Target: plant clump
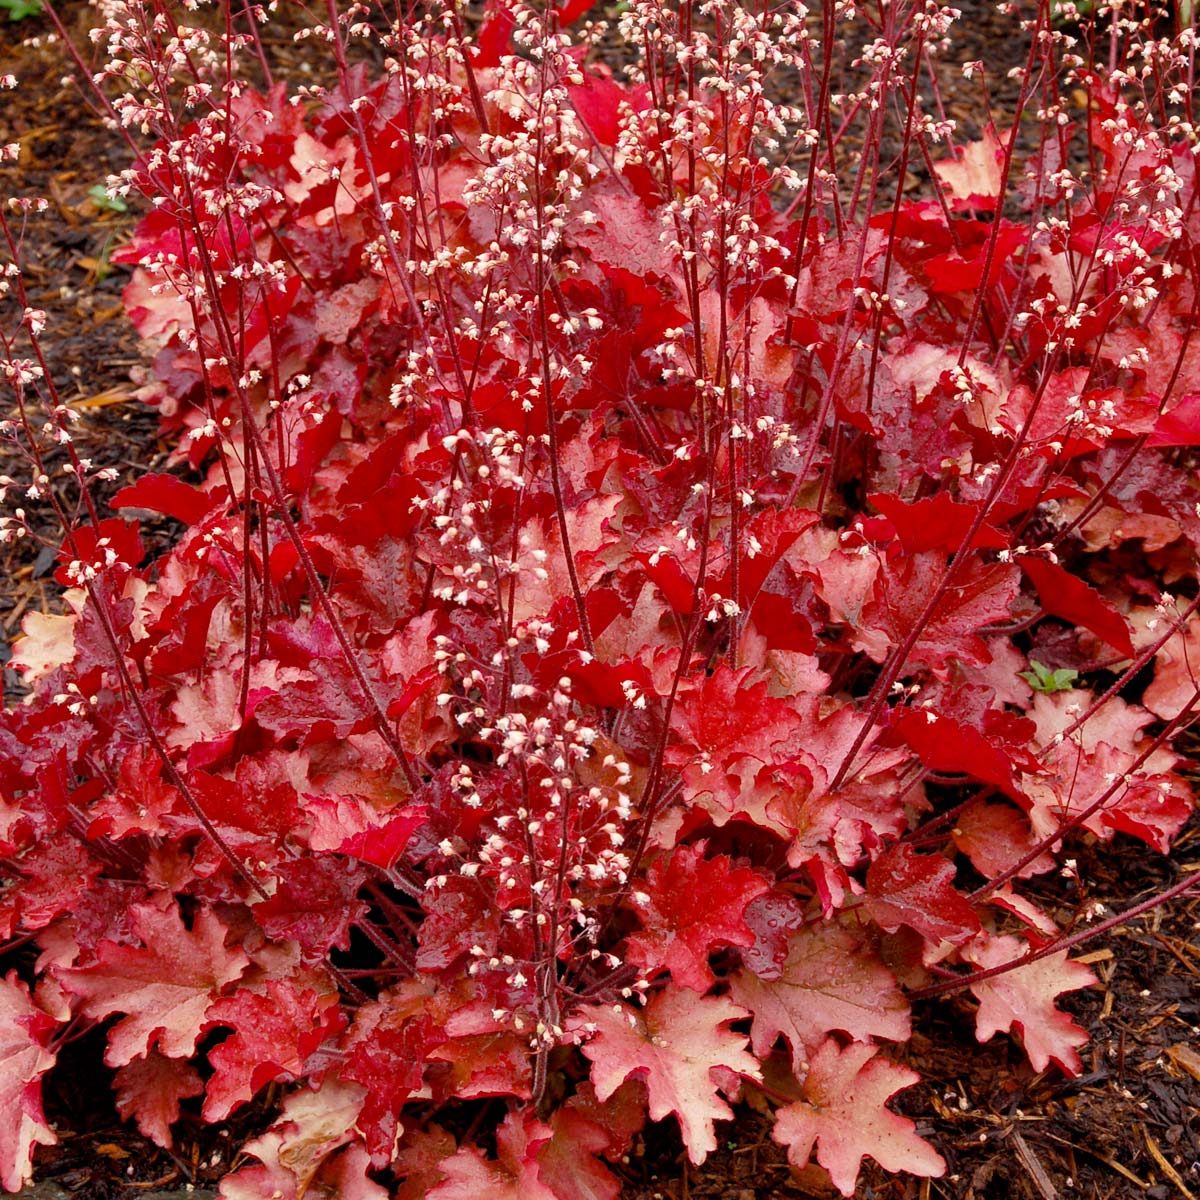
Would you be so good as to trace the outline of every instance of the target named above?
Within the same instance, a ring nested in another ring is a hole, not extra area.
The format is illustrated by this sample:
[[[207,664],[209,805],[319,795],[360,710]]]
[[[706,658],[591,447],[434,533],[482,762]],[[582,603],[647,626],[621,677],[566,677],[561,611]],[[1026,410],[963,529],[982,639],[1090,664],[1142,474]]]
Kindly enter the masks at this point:
[[[887,1170],[938,1176],[944,1160],[887,1102],[918,1077],[893,1059],[912,1033],[914,999],[969,990],[979,1039],[1015,1034],[1034,1068],[1078,1072],[1085,1033],[1055,1002],[1094,978],[1069,949],[1119,920],[1086,906],[1066,926],[1022,892],[1080,840],[1133,836],[1166,853],[1194,807],[1173,744],[1197,713],[1200,404],[1194,27],[1157,25],[1124,4],[1102,4],[1072,25],[1060,5],[1008,6],[1029,44],[1011,122],[965,141],[940,111],[932,62],[953,53],[956,10],[925,0],[875,6],[628,1],[609,27],[578,0],[547,8],[489,0],[480,24],[460,5],[338,6],[299,35],[326,64],[327,87],[271,79],[256,7],[101,0],[93,90],[133,157],[105,194],[145,213],[114,262],[134,266],[124,303],[154,363],[144,394],[177,444],[170,472],[146,472],[102,511],[41,352],[44,318],[26,303],[18,250],[24,197],[0,214],[9,259],[1,285],[17,321],[0,342],[11,411],[1,433],[28,477],[6,479],[2,539],[40,539],[53,518],[62,611],[27,615],[12,660],[31,691],[0,716],[1,1185],[22,1187],[37,1147],[54,1143],[39,1091],[63,1041],[103,1022],[119,1111],[165,1148],[183,1104],[215,1124],[270,1090],[275,1107],[221,1186],[222,1197],[617,1197],[616,1164],[646,1120],[675,1120],[693,1164],[709,1155],[732,1102],[750,1093],[774,1110],[774,1136],[797,1167],[814,1160],[849,1197],[867,1155]],[[179,522],[170,550],[148,562],[138,525],[150,513]],[[595,50],[616,35],[632,60],[617,73]]]

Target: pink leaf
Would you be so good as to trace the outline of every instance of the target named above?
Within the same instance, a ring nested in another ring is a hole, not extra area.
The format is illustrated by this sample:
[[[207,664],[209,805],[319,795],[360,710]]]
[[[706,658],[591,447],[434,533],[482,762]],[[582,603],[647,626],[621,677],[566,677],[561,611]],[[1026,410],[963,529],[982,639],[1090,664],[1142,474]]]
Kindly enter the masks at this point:
[[[1200,684],[1200,621],[1193,619],[1183,629],[1176,632],[1156,654],[1154,662],[1154,679],[1144,693],[1142,703],[1154,714],[1165,720],[1174,719],[1191,703]],[[17,643],[18,652],[25,643],[21,641]]]
[[[356,1119],[363,1103],[364,1088],[328,1078],[317,1090],[301,1089],[286,1097],[279,1118],[269,1129],[243,1146],[242,1153],[259,1159],[261,1165],[248,1165],[221,1180],[220,1200],[302,1200],[316,1179],[331,1173],[345,1180],[336,1152],[356,1139]],[[357,1158],[358,1176],[353,1190],[359,1200],[386,1200],[387,1192],[363,1178],[367,1158],[364,1152]],[[346,1193],[339,1189],[331,1194],[341,1196]]]
[[[719,1096],[714,1070],[721,1067],[756,1080],[760,1078],[758,1063],[745,1049],[745,1038],[726,1029],[729,1023],[745,1018],[746,1012],[723,997],[697,997],[689,991],[669,986],[640,1010],[628,1008],[616,1013],[608,1004],[583,1010],[584,1019],[596,1029],[596,1035],[582,1049],[593,1064],[592,1078],[599,1101],[607,1100],[627,1078],[636,1077],[646,1082],[651,1120],[660,1120],[672,1114],[677,1117],[690,1160],[698,1166],[715,1147],[714,1121],[732,1117],[732,1110]]]
[[[537,1154],[541,1177],[554,1195],[562,1200],[618,1200],[621,1189],[620,1182],[599,1159],[598,1155],[613,1151],[607,1131],[575,1108],[564,1106],[557,1109],[550,1120],[555,1135],[541,1146]]]
[[[1029,1061],[1036,1071],[1044,1071],[1052,1060],[1071,1076],[1079,1073],[1082,1065],[1076,1049],[1088,1040],[1087,1035],[1069,1016],[1054,1007],[1057,995],[1092,985],[1097,979],[1087,966],[1068,960],[1065,950],[970,986],[981,1003],[976,1015],[976,1036],[981,1043],[989,1040],[996,1032],[1020,1031]],[[1018,958],[1028,951],[1029,945],[1017,937],[984,933],[963,951],[965,957],[983,970],[1001,966]]]
[[[30,611],[24,616],[21,623],[22,636],[13,645],[10,661],[11,667],[22,671],[25,683],[31,684],[43,675],[57,668],[71,663],[75,655],[75,626],[79,616],[74,613],[55,614]]]
[[[203,1093],[204,1085],[198,1072],[190,1063],[180,1059],[166,1058],[156,1050],[151,1050],[144,1058],[138,1058],[118,1069],[116,1076],[117,1108],[124,1119],[135,1119],[138,1129],[155,1144],[165,1149],[172,1148],[173,1142],[170,1127],[179,1116],[181,1100]]]
[[[55,1063],[56,1055],[45,1047],[55,1022],[32,1002],[27,989],[13,971],[0,982],[0,1185],[12,1193],[20,1190],[31,1176],[33,1151],[36,1145],[54,1145],[58,1140],[45,1121],[41,1097],[41,1078]]]
[[[934,164],[934,170],[941,183],[955,201],[955,208],[974,208],[990,212],[997,208],[1002,180],[1004,148],[993,126],[989,125],[982,139],[971,143],[958,151],[957,158],[940,161]]]
[[[751,1040],[755,1054],[765,1059],[781,1034],[790,1045],[794,1067],[799,1068],[811,1048],[820,1044],[831,1031],[841,1031],[864,1042],[876,1036],[896,1040],[907,1040],[910,1032],[909,1006],[889,969],[881,963],[859,937],[832,921],[807,927],[790,937],[788,958],[778,981],[766,981],[745,970],[730,977],[731,998],[752,1013]]]
[[[58,973],[66,989],[83,998],[83,1012],[98,1019],[117,1013],[126,1014],[111,1030],[105,1061],[116,1068],[125,1065],[157,1045],[168,1058],[187,1058],[193,1053],[209,1007],[222,987],[240,977],[250,960],[241,949],[225,949],[226,928],[210,910],[201,908],[190,931],[185,928],[175,904],[164,910],[148,903],[132,906],[129,923],[143,946],[125,945],[105,940],[98,945],[94,964]]]
[[[922,1176],[940,1177],[946,1168],[943,1159],[916,1133],[913,1122],[888,1110],[885,1102],[898,1091],[920,1081],[916,1073],[877,1057],[874,1046],[854,1042],[842,1049],[834,1039],[827,1039],[812,1057],[801,1080],[804,1098],[777,1111],[773,1139],[788,1149],[788,1161],[800,1168],[809,1162],[815,1143],[818,1162],[829,1171],[832,1181],[845,1197],[853,1197],[862,1158],[870,1156],[888,1171],[906,1171]]]
[[[445,1180],[428,1192],[428,1200],[479,1200],[485,1196],[490,1200],[565,1200],[541,1181],[537,1154],[549,1140],[552,1132],[548,1126],[528,1115],[524,1120],[515,1112],[510,1112],[497,1134],[497,1160],[489,1159],[474,1146],[464,1145],[453,1156],[443,1159],[439,1165]]]

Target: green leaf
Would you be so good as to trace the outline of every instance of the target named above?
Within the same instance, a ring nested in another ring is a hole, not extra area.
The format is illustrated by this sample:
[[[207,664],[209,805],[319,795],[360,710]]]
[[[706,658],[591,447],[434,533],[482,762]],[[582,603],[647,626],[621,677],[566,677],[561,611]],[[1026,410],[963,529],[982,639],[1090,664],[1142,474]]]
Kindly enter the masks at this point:
[[[98,208],[120,213],[124,213],[129,209],[122,197],[110,195],[104,185],[98,184],[89,189],[88,194]],[[4,4],[6,0],[0,0],[0,5]],[[21,0],[14,0],[15,3]]]
[[[1078,672],[1070,669],[1051,669],[1040,662],[1030,659],[1030,671],[1019,672],[1020,677],[1026,680],[1035,691],[1049,694],[1057,692],[1072,690],[1078,679]]]
[[[43,8],[42,0],[0,0],[0,9],[8,12],[10,21],[16,22],[41,13]]]

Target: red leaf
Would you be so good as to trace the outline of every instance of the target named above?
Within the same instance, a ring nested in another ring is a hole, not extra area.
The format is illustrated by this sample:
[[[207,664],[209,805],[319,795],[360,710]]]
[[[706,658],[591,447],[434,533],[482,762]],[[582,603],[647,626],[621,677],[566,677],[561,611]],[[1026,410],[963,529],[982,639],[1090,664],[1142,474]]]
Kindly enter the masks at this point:
[[[855,1042],[841,1049],[835,1039],[827,1039],[812,1057],[800,1079],[804,1098],[777,1110],[772,1138],[787,1148],[789,1161],[798,1168],[808,1164],[815,1143],[819,1162],[845,1197],[853,1197],[862,1158],[870,1156],[888,1171],[907,1171],[922,1176],[940,1177],[946,1169],[943,1159],[915,1131],[915,1123],[888,1110],[885,1102],[897,1092],[920,1081],[918,1074],[876,1056],[876,1047]]]
[[[730,1023],[744,1018],[747,1014],[724,997],[698,997],[685,990],[669,986],[654,996],[641,1011],[625,1007],[618,1013],[608,1004],[581,1010],[581,1018],[597,1031],[582,1049],[593,1065],[592,1078],[598,1100],[607,1101],[627,1078],[636,1077],[645,1081],[651,1120],[661,1120],[671,1113],[677,1117],[690,1160],[698,1166],[716,1146],[713,1122],[733,1116],[730,1107],[717,1096],[719,1085],[713,1074],[719,1067],[756,1080],[761,1078],[757,1061],[745,1051],[745,1038],[726,1029]]]
[[[355,1014],[354,1023],[342,1047],[347,1056],[340,1077],[362,1084],[368,1090],[357,1124],[375,1161],[390,1162],[398,1135],[402,1132],[401,1115],[404,1103],[420,1088],[431,1047],[444,1039],[429,1010],[434,989],[427,977],[418,977],[361,1006]]]
[[[767,682],[748,684],[749,670],[735,671],[721,663],[710,677],[704,677],[681,695],[674,709],[672,728],[676,738],[667,751],[667,764],[684,768],[684,780],[694,793],[710,791],[732,811],[741,789],[740,779],[729,770],[744,757],[763,765],[777,760],[776,747],[784,743],[802,722],[792,703],[770,695]]]
[[[979,633],[988,625],[1010,618],[1010,607],[1018,592],[1015,569],[1001,564],[986,564],[975,558],[960,569],[949,587],[942,593],[932,615],[909,655],[907,666],[911,669],[923,666],[935,671],[944,670],[953,659],[979,667],[990,662],[991,654]],[[945,555],[933,551],[883,562],[873,588],[873,600],[862,610],[862,625],[867,628],[884,630],[893,646],[904,643],[945,574]]]
[[[589,132],[597,141],[606,146],[615,145],[620,129],[619,105],[623,102],[632,100],[629,89],[617,83],[609,77],[591,69],[584,76],[583,83],[569,87],[568,92],[573,106]],[[633,286],[645,286],[640,277],[634,277]],[[595,370],[600,371],[603,365],[597,362]]]
[[[273,869],[281,877],[272,897],[253,906],[255,917],[264,930],[274,939],[295,939],[311,962],[325,957],[331,948],[348,949],[351,926],[363,917],[367,906],[356,898],[362,875],[361,869],[355,870],[352,865],[328,859],[299,858],[281,863]]]
[[[755,936],[754,945],[743,949],[742,961],[748,971],[762,980],[776,980],[780,978],[789,953],[789,937],[805,923],[803,909],[799,901],[789,894],[781,894],[774,890],[753,900],[746,910],[745,921]]]
[[[563,0],[555,11],[561,26],[569,25],[591,9],[598,0]]]
[[[240,948],[225,949],[226,927],[208,908],[199,910],[191,930],[184,927],[178,908],[173,904],[165,910],[150,904],[137,904],[130,909],[130,926],[143,946],[119,944],[105,939],[97,948],[95,963],[82,968],[60,971],[57,976],[69,991],[83,998],[82,1012],[98,1019],[117,1013],[126,1014],[110,1031],[105,1062],[114,1067],[124,1066],[157,1045],[166,1057],[187,1058],[194,1052],[209,1006],[223,987],[241,976],[250,960]]]
[[[906,553],[913,554],[931,550],[940,550],[948,554],[956,553],[964,542],[978,515],[979,506],[954,501],[948,492],[941,491],[931,498],[914,502],[905,502],[897,496],[886,494],[873,494],[868,499],[891,523]],[[1001,532],[985,521],[975,533],[970,542],[970,549],[989,548],[1000,549],[1009,547],[1008,539]]]
[[[11,1192],[19,1191],[31,1177],[33,1152],[36,1145],[54,1145],[58,1140],[46,1122],[42,1107],[40,1079],[54,1065],[56,1055],[45,1046],[56,1023],[31,1001],[28,990],[13,971],[0,982],[0,1186]]]
[[[235,1032],[208,1054],[214,1073],[208,1084],[203,1114],[206,1121],[221,1121],[270,1081],[299,1079],[310,1055],[346,1022],[337,1009],[336,992],[320,996],[312,989],[300,989],[293,981],[285,979],[268,981],[264,994],[241,988],[235,995],[217,1000],[208,1010],[206,1025],[229,1025]]]
[[[111,502],[114,508],[129,508],[144,509],[163,514],[189,525],[198,524],[221,503],[211,494],[173,475],[149,473],[139,478],[135,483],[118,491],[113,497]]]
[[[902,925],[907,925],[936,945],[943,941],[961,943],[980,931],[980,922],[973,908],[953,886],[954,866],[939,855],[920,855],[903,843],[897,843],[873,861],[867,872],[868,902],[872,916],[885,930],[894,931]]]
[[[66,565],[76,559],[85,563],[104,562],[111,551],[118,561],[134,568],[139,564],[145,553],[137,522],[128,522],[118,518],[105,518],[95,526],[81,526],[74,531],[74,547],[65,541],[59,550],[58,560]],[[55,571],[54,580],[65,586],[73,586],[73,581],[67,573],[67,565]]]
[[[502,56],[510,52],[513,32],[516,26],[515,14],[509,0],[490,0],[485,9],[485,15],[476,40],[476,53],[474,67],[485,68],[498,66]]]
[[[204,1085],[197,1070],[187,1061],[166,1057],[152,1049],[146,1057],[136,1059],[116,1071],[116,1101],[118,1110],[124,1119],[135,1119],[138,1129],[155,1144],[169,1150],[173,1144],[170,1127],[179,1117],[181,1100],[199,1095],[204,1091]]]
[[[1146,445],[1153,447],[1191,446],[1200,445],[1200,392],[1193,392],[1182,397],[1170,410],[1159,417]]]
[[[963,772],[983,782],[991,783],[1010,794],[1015,790],[1011,761],[1002,751],[975,728],[930,709],[907,709],[894,721],[892,729],[917,755],[926,768],[939,772]]]
[[[766,880],[749,868],[732,868],[727,856],[704,859],[702,851],[680,845],[668,860],[658,860],[649,868],[642,891],[634,894],[633,902],[644,928],[628,938],[628,960],[653,972],[666,967],[677,982],[699,993],[706,992],[714,980],[707,956],[716,945],[752,946],[755,937],[743,919],[748,904],[769,889]],[[712,897],[712,904],[697,904],[697,897]]]
[[[330,851],[388,870],[399,860],[415,831],[427,822],[430,809],[425,805],[401,805],[393,810],[380,811],[359,796],[338,796],[306,797],[305,811],[314,824],[309,843],[311,848],[320,851]]]
[[[1023,572],[1037,590],[1042,606],[1047,613],[1087,629],[1116,649],[1125,657],[1133,657],[1134,651],[1127,623],[1120,613],[1089,584],[1049,560],[1032,556],[1022,556],[1019,561]]]
[[[470,953],[472,946],[478,945],[488,950],[499,938],[500,918],[494,896],[477,880],[452,877],[426,901],[426,917],[420,927],[417,966],[420,970],[433,971],[448,969]]]

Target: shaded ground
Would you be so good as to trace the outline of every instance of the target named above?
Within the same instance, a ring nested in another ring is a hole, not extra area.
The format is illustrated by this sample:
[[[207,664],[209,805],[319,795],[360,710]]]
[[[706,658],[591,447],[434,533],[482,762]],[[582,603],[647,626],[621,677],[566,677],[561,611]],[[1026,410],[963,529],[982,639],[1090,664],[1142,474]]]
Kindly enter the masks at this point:
[[[869,1165],[859,1188],[861,1200],[1042,1200],[1073,1195],[1089,1200],[1200,1198],[1200,896],[1139,919],[1086,954],[1101,983],[1064,1001],[1091,1035],[1080,1080],[1030,1072],[1018,1048],[1002,1037],[981,1048],[973,1037],[973,1002],[966,996],[927,1004],[916,1015],[917,1033],[901,1054],[925,1079],[897,1102],[949,1161],[946,1179],[920,1182],[888,1178]],[[45,350],[60,397],[83,414],[75,433],[80,452],[120,472],[108,493],[162,460],[170,448],[158,439],[156,416],[133,398],[141,367],[135,336],[120,316],[120,291],[127,274],[107,264],[107,254],[126,235],[134,217],[99,207],[88,191],[126,161],[114,136],[82,110],[75,89],[63,85],[64,59],[56,50],[20,47],[19,40],[45,26],[35,17],[17,25],[0,24],[0,74],[14,72],[23,84],[0,103],[0,142],[20,142],[19,190],[49,197],[52,207],[25,226],[22,258],[31,287],[30,302],[48,312]],[[58,1189],[37,1194],[95,1200],[158,1196],[156,1189],[213,1186],[235,1161],[238,1147],[269,1111],[265,1099],[215,1130],[184,1118],[174,1155],[148,1144],[118,1120],[101,1060],[102,1030],[65,1047],[46,1098],[61,1144],[38,1154],[39,1177]],[[653,1130],[622,1166],[627,1200],[749,1200],[778,1196],[829,1196],[812,1174],[791,1171],[763,1116],[747,1106],[720,1133],[720,1148],[699,1171],[689,1167],[671,1126]],[[1119,911],[1200,866],[1200,823],[1194,822],[1170,861],[1131,840],[1077,854],[1087,895],[1059,876],[1035,884],[1036,900],[1066,925],[1082,903],[1098,900]],[[0,552],[0,655],[26,611],[54,604],[53,550],[19,543]],[[967,12],[960,60],[978,57],[1001,69],[1020,62],[1020,47],[988,6]],[[949,63],[938,70],[947,112],[977,133],[982,116],[977,93]],[[300,52],[282,40],[270,47],[285,72]],[[28,470],[0,448],[0,472],[21,479]],[[167,523],[143,533],[165,539]],[[6,670],[6,693],[20,692]],[[81,4],[66,11],[81,20]]]

